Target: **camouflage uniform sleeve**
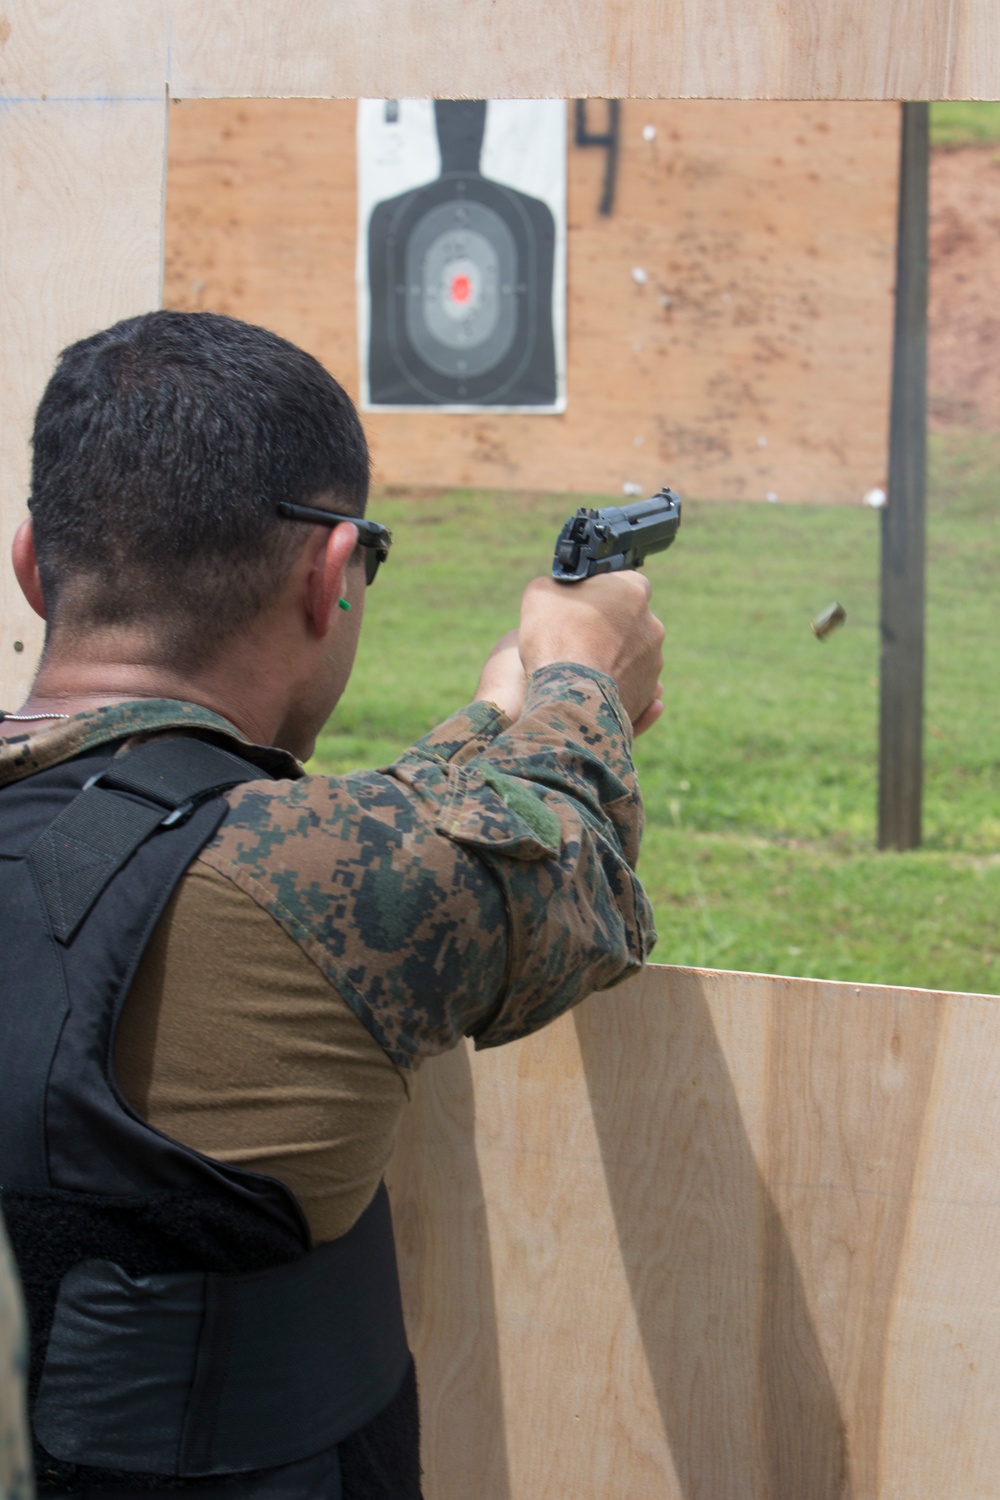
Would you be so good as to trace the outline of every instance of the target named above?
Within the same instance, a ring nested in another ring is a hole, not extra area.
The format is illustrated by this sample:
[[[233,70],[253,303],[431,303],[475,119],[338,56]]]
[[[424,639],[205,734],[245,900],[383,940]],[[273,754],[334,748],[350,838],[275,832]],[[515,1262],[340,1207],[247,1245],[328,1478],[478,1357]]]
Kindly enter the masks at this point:
[[[29,1500],[34,1493],[29,1460],[25,1406],[25,1335],[19,1288],[5,1231],[0,1220],[0,1500]]]
[[[545,667],[530,679],[522,716],[463,765],[461,792],[442,799],[437,827],[488,863],[503,891],[508,920],[508,957],[503,988],[491,1010],[470,1031],[479,1047],[499,1045],[531,1033],[596,990],[613,986],[642,965],[656,940],[650,906],[635,872],[644,820],[631,754],[632,728],[611,678],[572,663]],[[417,793],[441,795],[426,773],[405,756],[391,770]]]
[[[471,1034],[480,1046],[495,1045],[530,1033],[594,990],[612,985],[641,964],[655,938],[645,897],[634,874],[641,823],[641,806],[630,755],[630,728],[610,679],[574,666],[557,666],[534,675],[522,717],[512,725],[494,705],[474,702],[419,742],[390,767],[340,778],[306,776],[297,781],[245,783],[228,794],[229,812],[201,857],[263,905],[313,960],[398,1067],[409,1069]]]
[[[488,748],[501,731],[509,727],[510,721],[506,714],[496,706],[479,700],[458,711],[414,745],[404,756],[447,762],[456,766],[464,764]]]

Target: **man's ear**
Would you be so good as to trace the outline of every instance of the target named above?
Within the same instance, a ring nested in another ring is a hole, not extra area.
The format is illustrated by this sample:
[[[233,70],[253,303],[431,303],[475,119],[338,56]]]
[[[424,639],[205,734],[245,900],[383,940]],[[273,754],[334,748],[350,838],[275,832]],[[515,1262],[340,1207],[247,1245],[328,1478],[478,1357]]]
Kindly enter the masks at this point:
[[[42,619],[46,619],[46,608],[40,580],[34,544],[32,520],[28,517],[19,527],[15,535],[12,548],[12,559],[15,575],[22,592],[30,606]]]
[[[306,584],[306,609],[310,627],[317,636],[324,636],[329,632],[338,601],[344,592],[347,566],[357,544],[358,534],[357,528],[349,522],[341,522],[325,535],[322,544],[313,552]]]

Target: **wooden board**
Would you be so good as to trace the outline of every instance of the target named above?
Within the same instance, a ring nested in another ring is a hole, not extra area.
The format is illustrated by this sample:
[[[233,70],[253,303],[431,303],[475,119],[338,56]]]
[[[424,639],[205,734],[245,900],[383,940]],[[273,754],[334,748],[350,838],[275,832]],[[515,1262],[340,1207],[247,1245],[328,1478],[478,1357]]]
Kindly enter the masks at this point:
[[[175,97],[276,96],[359,97],[363,96],[833,98],[997,98],[1000,94],[1000,13],[993,0],[815,0],[715,0],[710,6],[690,0],[552,0],[544,7],[527,0],[293,0],[88,0],[5,0],[0,13],[0,94],[10,96],[143,96],[168,84]]]
[[[36,664],[43,627],[19,594],[8,560],[12,534],[26,513],[29,469],[29,438],[35,408],[59,351],[73,340],[159,303],[161,290],[163,171],[166,124],[165,102],[161,94],[148,101],[28,101],[0,108],[0,443],[0,707],[12,709],[22,700]]]
[[[0,7],[0,101],[133,100],[162,100],[168,76],[170,35],[169,0],[144,0],[138,5],[126,0],[89,0],[83,5],[70,0],[2,0]]]
[[[4,0],[0,17],[0,95],[132,96],[169,85],[175,97],[275,96],[608,97],[822,98],[997,98],[1000,94],[1000,11],[992,0],[803,0],[790,6],[782,0],[615,0],[550,0],[544,7],[526,0],[216,0],[88,0]]]
[[[390,1175],[408,1321],[421,1375],[427,1500],[763,1500],[980,1500],[1000,1496],[1000,1310],[996,1296],[1000,1101],[994,1062],[1000,1048],[1000,999],[651,966],[631,984],[592,1000],[536,1037],[493,1053],[459,1052],[425,1065]]]
[[[560,417],[374,413],[366,416],[379,482],[407,486],[467,485],[620,494],[627,482],[652,492],[667,480],[686,495],[859,505],[865,492],[886,482],[899,108],[883,104],[776,104],[691,101],[623,104],[617,192],[612,216],[599,215],[604,151],[570,146],[568,184],[568,411]],[[337,101],[207,101],[170,109],[165,296],[170,307],[218,309],[266,325],[310,349],[357,396],[355,106]],[[603,106],[594,103],[589,126],[603,129]]]
[[[634,0],[632,4],[602,0],[502,0],[358,0],[338,4],[322,0],[173,0],[172,92],[179,97],[250,95],[512,97],[584,95],[610,97],[910,98],[995,97],[1000,89],[1000,16],[993,0],[804,0],[790,6],[779,0]]]

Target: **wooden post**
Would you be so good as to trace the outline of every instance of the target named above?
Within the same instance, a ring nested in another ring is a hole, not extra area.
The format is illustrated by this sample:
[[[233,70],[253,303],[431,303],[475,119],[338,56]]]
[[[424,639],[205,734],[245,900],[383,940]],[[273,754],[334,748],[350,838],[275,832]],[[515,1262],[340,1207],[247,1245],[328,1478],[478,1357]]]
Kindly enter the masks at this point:
[[[902,104],[901,143],[888,502],[882,516],[881,583],[881,667],[878,848],[911,849],[921,844],[923,718],[928,212],[929,106],[923,102]]]

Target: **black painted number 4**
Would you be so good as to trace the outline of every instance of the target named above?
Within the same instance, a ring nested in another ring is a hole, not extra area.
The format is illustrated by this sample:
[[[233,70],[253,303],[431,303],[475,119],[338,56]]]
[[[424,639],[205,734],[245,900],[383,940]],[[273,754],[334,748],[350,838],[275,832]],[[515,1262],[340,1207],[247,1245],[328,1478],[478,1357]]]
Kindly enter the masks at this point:
[[[579,99],[575,101],[575,144],[579,147],[599,147],[605,149],[606,156],[603,186],[597,212],[604,216],[610,216],[613,211],[619,144],[620,101],[616,99],[607,100],[607,129],[603,132],[593,132],[588,129],[587,100]]]

